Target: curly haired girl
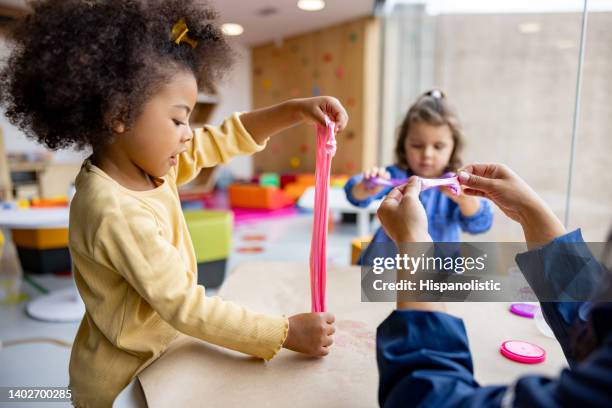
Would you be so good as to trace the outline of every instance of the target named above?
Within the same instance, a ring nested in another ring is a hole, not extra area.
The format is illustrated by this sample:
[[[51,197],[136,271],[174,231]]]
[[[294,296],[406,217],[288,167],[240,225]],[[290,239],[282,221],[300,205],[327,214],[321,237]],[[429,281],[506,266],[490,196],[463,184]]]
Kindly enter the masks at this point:
[[[110,406],[116,395],[145,367],[158,357],[179,332],[268,360],[283,347],[314,356],[326,355],[332,342],[334,316],[327,313],[306,313],[287,317],[258,314],[216,297],[206,297],[204,287],[197,284],[195,255],[180,205],[176,187],[193,179],[201,169],[221,163],[236,155],[251,154],[263,149],[270,136],[306,120],[323,123],[327,115],[341,132],[348,119],[343,106],[333,97],[295,99],[267,108],[231,116],[218,127],[189,128],[189,118],[197,99],[198,90],[220,79],[232,63],[232,53],[216,24],[214,11],[199,0],[61,0],[32,1],[32,11],[15,25],[11,38],[13,43],[10,57],[0,73],[0,100],[10,121],[32,138],[54,150],[67,147],[90,148],[93,154],[84,162],[76,181],[76,193],[70,208],[69,246],[74,266],[74,278],[87,309],[72,348],[69,371],[74,405],[86,407]]]

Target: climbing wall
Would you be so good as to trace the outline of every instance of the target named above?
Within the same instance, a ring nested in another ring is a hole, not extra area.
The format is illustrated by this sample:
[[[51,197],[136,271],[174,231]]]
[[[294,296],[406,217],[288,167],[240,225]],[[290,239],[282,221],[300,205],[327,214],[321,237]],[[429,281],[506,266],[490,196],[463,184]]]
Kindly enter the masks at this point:
[[[375,165],[378,128],[378,100],[379,30],[378,21],[372,18],[363,18],[317,31],[285,39],[281,42],[272,43],[254,47],[252,51],[252,91],[254,108],[264,107],[290,99],[322,95],[330,95],[338,98],[345,107],[349,115],[348,127],[338,138],[338,149],[332,164],[332,174],[352,174]],[[255,172],[315,172],[315,133],[312,125],[301,125],[285,131],[271,139],[267,149],[254,156]]]

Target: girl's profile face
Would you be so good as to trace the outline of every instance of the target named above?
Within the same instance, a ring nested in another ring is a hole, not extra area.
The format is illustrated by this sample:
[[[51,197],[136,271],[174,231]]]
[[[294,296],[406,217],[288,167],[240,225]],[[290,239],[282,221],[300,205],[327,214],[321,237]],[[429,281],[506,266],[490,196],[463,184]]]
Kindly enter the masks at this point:
[[[421,177],[432,178],[440,177],[443,173],[448,164],[454,148],[454,142],[452,136],[452,132],[448,125],[442,125],[436,126],[423,122],[416,122],[411,124],[409,132],[405,140],[404,147],[406,156],[410,170],[416,175]]]
[[[155,177],[162,177],[177,163],[179,154],[186,150],[186,145],[192,138],[192,131],[189,125],[189,117],[195,105],[198,92],[197,83],[193,74],[187,71],[180,71],[161,87],[144,106],[142,111],[123,139],[123,144],[132,162],[149,175]]]

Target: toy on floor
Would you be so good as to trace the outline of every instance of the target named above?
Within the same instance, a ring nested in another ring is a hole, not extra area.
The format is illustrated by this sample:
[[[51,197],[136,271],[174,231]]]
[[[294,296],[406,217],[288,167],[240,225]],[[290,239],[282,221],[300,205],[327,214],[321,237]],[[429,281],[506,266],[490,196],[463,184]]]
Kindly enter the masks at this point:
[[[277,187],[264,187],[252,184],[233,184],[228,187],[229,202],[232,207],[266,209],[277,209],[292,206],[295,202]]]
[[[421,182],[421,191],[424,191],[433,188],[445,186],[450,188],[454,195],[459,195],[461,188],[458,178],[454,173],[450,172],[444,174],[442,177],[433,179],[425,178],[420,178]],[[408,178],[398,179],[387,179],[379,177],[374,177],[365,180],[365,185],[367,189],[372,189],[378,186],[387,186],[396,187],[407,183]]]
[[[291,206],[291,203],[287,206],[275,209],[257,208],[232,207],[228,191],[216,190],[211,193],[180,193],[181,203],[184,211],[208,209],[232,211],[233,215],[233,219],[234,225],[238,226],[247,223],[256,222],[269,219],[273,219],[298,215],[298,210]]]
[[[241,238],[243,242],[244,241],[265,241],[267,236],[259,234],[255,234],[253,235],[245,235]]]
[[[288,177],[284,178],[286,180],[283,188],[286,194],[290,197],[296,202],[302,195],[306,189],[315,185],[315,179],[314,175],[310,174],[299,174],[292,177],[292,181],[287,181],[291,179]]]
[[[208,288],[214,288],[220,286],[225,279],[227,259],[230,254],[232,235],[232,213],[227,211],[196,210],[194,211],[184,211],[185,218],[189,232],[191,236],[196,257],[198,272],[198,283],[203,285]]]
[[[276,173],[264,173],[259,176],[259,185],[265,187],[269,186],[270,187],[279,187],[281,186],[280,179],[279,175]]]
[[[265,220],[274,219],[298,215],[298,210],[294,207],[286,207],[284,208],[274,209],[270,210],[264,209],[232,208],[234,215],[234,224],[237,226],[244,224]]]
[[[260,246],[255,246],[251,247],[240,247],[236,249],[237,254],[238,253],[245,254],[253,254],[260,253],[264,252],[264,248]]]
[[[365,244],[366,247],[370,242],[373,236],[370,235],[366,236],[355,238],[351,241],[351,265],[357,265],[358,260],[361,255],[361,252]]]

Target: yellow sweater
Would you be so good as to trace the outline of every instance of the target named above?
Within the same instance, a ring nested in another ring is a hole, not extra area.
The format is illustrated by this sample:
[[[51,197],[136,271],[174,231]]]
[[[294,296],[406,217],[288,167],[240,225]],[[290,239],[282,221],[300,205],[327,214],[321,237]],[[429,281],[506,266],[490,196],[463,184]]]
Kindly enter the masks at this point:
[[[237,113],[218,127],[207,126],[196,130],[188,151],[182,154],[176,167],[158,181],[158,187],[148,191],[136,192],[123,187],[89,161],[85,162],[76,180],[76,193],[70,208],[70,250],[74,265],[73,272],[79,292],[86,306],[86,311],[73,344],[69,370],[74,404],[81,407],[110,407],[115,397],[139,372],[156,359],[180,332],[209,342],[268,360],[276,354],[284,342],[288,328],[288,318],[262,315],[216,297],[206,297],[204,287],[197,285],[197,264],[189,233],[180,207],[177,186],[193,179],[201,169],[225,162],[232,156],[257,152],[266,146],[255,143],[240,121]]]

